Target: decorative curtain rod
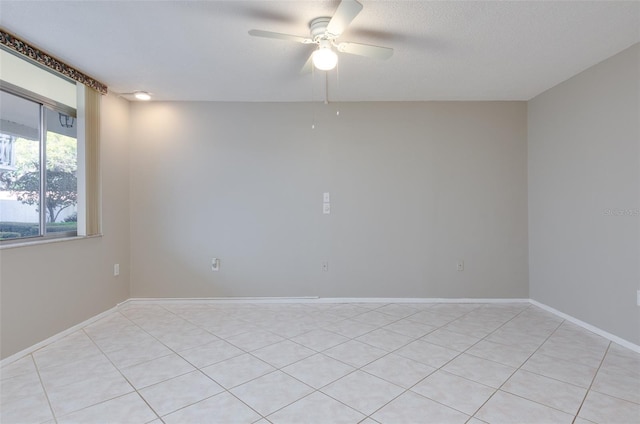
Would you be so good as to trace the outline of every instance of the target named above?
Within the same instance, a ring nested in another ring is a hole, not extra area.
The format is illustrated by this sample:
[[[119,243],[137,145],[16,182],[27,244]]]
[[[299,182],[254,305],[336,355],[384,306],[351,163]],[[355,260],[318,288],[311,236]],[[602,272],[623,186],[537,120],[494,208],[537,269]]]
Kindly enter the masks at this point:
[[[32,60],[71,79],[83,84],[103,94],[107,94],[108,88],[106,85],[88,76],[63,62],[36,48],[26,42],[7,32],[0,28],[0,44]]]

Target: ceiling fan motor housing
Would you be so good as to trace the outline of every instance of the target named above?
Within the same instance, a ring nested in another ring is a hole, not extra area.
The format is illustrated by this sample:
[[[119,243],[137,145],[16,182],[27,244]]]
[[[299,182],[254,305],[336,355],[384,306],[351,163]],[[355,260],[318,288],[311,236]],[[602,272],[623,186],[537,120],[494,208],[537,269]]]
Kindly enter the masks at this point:
[[[314,42],[318,42],[323,39],[333,39],[337,36],[327,33],[327,27],[331,19],[330,17],[319,17],[312,20],[309,25],[311,36]]]

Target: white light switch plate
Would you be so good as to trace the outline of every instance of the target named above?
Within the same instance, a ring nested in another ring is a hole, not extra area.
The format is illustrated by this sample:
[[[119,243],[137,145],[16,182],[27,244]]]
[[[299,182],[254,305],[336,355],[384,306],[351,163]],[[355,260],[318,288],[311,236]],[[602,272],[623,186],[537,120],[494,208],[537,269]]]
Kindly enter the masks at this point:
[[[331,210],[330,203],[323,203],[323,214],[330,214]]]
[[[323,195],[323,202],[325,203],[329,203],[330,201],[330,193],[328,192],[324,192]]]

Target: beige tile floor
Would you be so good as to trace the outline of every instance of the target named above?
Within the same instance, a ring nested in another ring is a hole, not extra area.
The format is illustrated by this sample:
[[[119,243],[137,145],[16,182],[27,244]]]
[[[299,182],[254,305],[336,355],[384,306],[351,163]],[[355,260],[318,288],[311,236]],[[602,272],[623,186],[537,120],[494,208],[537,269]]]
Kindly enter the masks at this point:
[[[138,304],[130,303],[80,330],[1,368],[1,423],[26,423],[362,423],[590,423],[625,424],[640,423],[640,355],[529,304],[323,304],[319,303],[263,304]]]

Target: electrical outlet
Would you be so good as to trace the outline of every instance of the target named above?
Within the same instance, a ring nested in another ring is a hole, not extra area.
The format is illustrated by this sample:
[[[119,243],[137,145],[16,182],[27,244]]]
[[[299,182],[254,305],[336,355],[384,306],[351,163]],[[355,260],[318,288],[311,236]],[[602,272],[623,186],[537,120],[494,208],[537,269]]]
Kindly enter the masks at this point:
[[[324,272],[328,272],[329,268],[328,267],[328,263],[327,261],[323,261],[322,264],[322,271]]]
[[[113,271],[114,278],[115,276],[119,276],[120,272],[119,264],[114,264]]]
[[[212,258],[212,260],[211,267],[212,271],[219,271],[220,269],[220,259],[218,258]]]
[[[464,262],[465,261],[462,260],[458,261],[457,266],[457,271],[463,271],[464,269]]]

